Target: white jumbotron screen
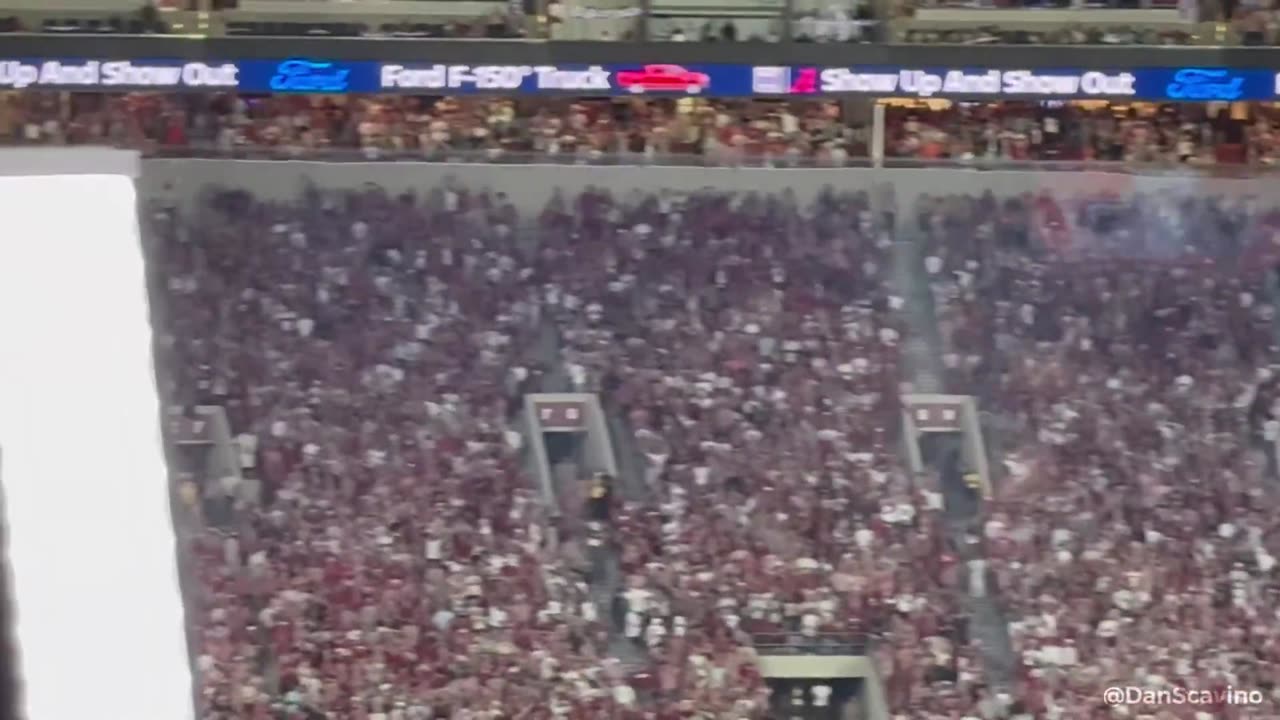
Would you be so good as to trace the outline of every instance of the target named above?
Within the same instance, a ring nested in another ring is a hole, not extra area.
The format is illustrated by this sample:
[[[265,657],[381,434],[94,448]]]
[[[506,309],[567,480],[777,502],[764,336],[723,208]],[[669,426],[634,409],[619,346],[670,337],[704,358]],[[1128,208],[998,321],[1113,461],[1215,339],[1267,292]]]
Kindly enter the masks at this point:
[[[115,175],[0,177],[0,441],[5,514],[9,537],[10,582],[18,658],[19,708],[28,720],[188,720],[194,716],[175,544],[161,441],[142,253],[139,241],[135,190],[131,178]]]

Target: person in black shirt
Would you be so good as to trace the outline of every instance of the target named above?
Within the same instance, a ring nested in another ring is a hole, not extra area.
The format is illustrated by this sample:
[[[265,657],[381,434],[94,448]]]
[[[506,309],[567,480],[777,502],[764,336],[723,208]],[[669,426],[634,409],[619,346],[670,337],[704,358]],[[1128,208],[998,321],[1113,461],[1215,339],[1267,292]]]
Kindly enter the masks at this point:
[[[589,491],[588,508],[588,514],[591,520],[599,522],[608,522],[610,515],[610,508],[612,501],[612,479],[607,473],[598,473],[592,478]]]

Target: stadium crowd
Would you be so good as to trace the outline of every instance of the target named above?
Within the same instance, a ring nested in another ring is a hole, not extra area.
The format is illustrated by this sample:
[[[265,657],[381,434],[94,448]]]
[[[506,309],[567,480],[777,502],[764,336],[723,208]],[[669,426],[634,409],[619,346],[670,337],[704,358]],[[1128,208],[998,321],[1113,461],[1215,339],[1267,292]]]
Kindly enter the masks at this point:
[[[908,43],[923,44],[948,44],[1065,45],[1149,45],[1170,46],[1195,44],[1194,33],[1184,30],[1164,30],[1123,25],[1070,25],[1048,24],[1042,29],[1014,29],[993,24],[976,27],[969,26],[950,28],[908,28],[903,34],[903,40]]]
[[[428,159],[460,156],[482,158],[552,157],[590,161],[621,153],[637,158],[693,155],[726,162],[749,157],[773,157],[781,161],[824,157],[836,165],[851,157],[866,157],[867,130],[842,122],[835,103],[724,103],[693,100],[632,102],[392,97],[212,97],[139,94],[122,96],[74,95],[68,104],[52,94],[12,94],[0,102],[0,138],[14,142],[59,144],[104,142],[167,152],[195,151],[293,156],[329,150],[362,152],[371,157],[402,155]]]
[[[984,405],[1008,418],[1003,438],[1009,475],[986,519],[983,539],[1002,598],[1011,607],[1013,640],[1023,662],[1023,699],[1045,717],[1112,717],[1094,711],[1105,687],[1258,691],[1253,704],[1231,704],[1218,696],[1211,707],[1133,707],[1132,712],[1183,712],[1169,717],[1261,718],[1274,716],[1280,706],[1280,622],[1276,554],[1280,552],[1280,525],[1276,520],[1276,317],[1271,283],[1277,257],[1277,211],[1252,201],[1169,191],[1108,195],[1091,192],[1073,195],[1009,198],[961,196],[925,198],[914,215],[927,242],[925,263],[938,306],[950,380],[959,388],[981,388]]]
[[[898,705],[923,711],[951,697],[919,687],[935,646],[951,647],[958,621],[946,548],[939,525],[940,496],[901,467],[895,451],[900,327],[894,313],[900,302],[885,286],[890,236],[863,195],[827,195],[808,208],[785,196],[742,197],[720,194],[639,196],[621,204],[602,194],[584,196],[573,215],[556,208],[542,220],[550,225],[548,260],[572,279],[566,289],[583,302],[583,311],[563,318],[567,365],[580,390],[604,391],[627,412],[644,449],[653,504],[624,506],[618,521],[623,570],[628,574],[625,633],[645,646],[660,668],[678,669],[680,651],[667,643],[711,622],[713,642],[740,641],[762,634],[871,635],[885,640]]]
[[[1174,193],[927,197],[897,218],[875,213],[866,194],[829,192],[808,203],[786,194],[590,192],[557,196],[534,218],[499,194],[450,185],[395,198],[378,189],[308,191],[289,203],[268,202],[236,189],[209,189],[196,204],[153,208],[151,267],[164,302],[159,347],[166,396],[175,407],[224,406],[256,492],[228,485],[235,521],[209,524],[193,543],[200,704],[203,718],[310,716],[380,720],[538,718],[767,718],[772,701],[750,649],[760,635],[868,638],[896,718],[1116,718],[1100,701],[1104,686],[1258,689],[1262,702],[1198,708],[1130,708],[1128,717],[1251,720],[1280,716],[1279,526],[1274,519],[1280,406],[1272,268],[1280,256],[1280,211],[1254,200]],[[0,137],[17,141],[251,150],[263,145],[299,154],[332,147],[443,158],[455,151],[597,157],[623,149],[640,155],[699,154],[731,162],[749,152],[777,158],[865,154],[866,130],[847,126],[832,103],[597,102],[522,104],[464,99],[108,96],[23,94],[0,100]],[[891,248],[912,222],[942,329],[948,382],[1002,418],[1005,478],[986,512],[980,540],[1009,619],[1020,671],[1013,687],[991,693],[967,628],[958,555],[944,531],[937,482],[902,466],[897,435],[905,302],[888,283]],[[890,156],[1270,162],[1272,120],[1179,108],[1144,115],[1005,104],[1001,109],[889,110]],[[532,488],[511,411],[547,370],[533,351],[545,326],[556,328],[568,377],[620,407],[646,460],[643,500],[620,501],[607,523],[626,579],[617,602],[592,594],[579,529],[551,517]]]
[[[888,108],[886,156],[927,160],[946,159],[966,161],[989,159],[1083,161],[1104,161],[1147,164],[1244,164],[1270,166],[1277,160],[1277,123],[1269,108],[1261,106],[1248,107],[1175,105],[1131,107],[1121,113],[1106,106],[1070,105],[1049,106],[1024,103],[1003,103],[996,105],[954,103],[942,109]]]
[[[165,287],[167,392],[177,405],[226,406],[262,499],[243,498],[235,532],[212,531],[195,544],[203,593],[199,668],[206,717],[266,717],[284,708],[356,718],[515,717],[764,717],[769,701],[749,648],[758,633],[869,635],[893,712],[902,718],[1114,718],[1098,700],[1106,685],[1259,689],[1262,703],[1187,710],[1144,708],[1154,717],[1275,718],[1280,639],[1275,569],[1280,529],[1273,520],[1277,396],[1273,312],[1260,269],[1274,257],[1280,213],[1216,197],[930,197],[901,222],[919,222],[946,345],[950,381],[1008,419],[1006,477],[981,533],[996,588],[1009,609],[1021,675],[1006,695],[988,695],[961,609],[956,558],[941,529],[941,498],[929,477],[912,477],[896,458],[901,299],[885,283],[893,231],[860,194],[827,194],[808,206],[786,195],[590,193],[555,198],[530,228],[503,196],[450,187],[398,199],[377,190],[308,194],[292,204],[264,203],[240,191],[211,192],[195,210],[159,210],[153,266]],[[623,409],[646,458],[647,499],[621,503],[610,522],[625,577],[620,623],[592,596],[581,569],[582,539],[547,518],[520,469],[520,439],[507,424],[515,393],[543,371],[527,354],[541,322],[559,327],[566,370],[577,388],[600,391]],[[610,646],[619,635],[639,649],[642,660],[619,662]]]
[[[831,191],[803,203],[789,193],[655,192],[559,194],[534,218],[500,194],[452,184],[398,197],[376,188],[305,192],[290,202],[269,202],[233,188],[209,188],[195,204],[151,207],[149,263],[162,305],[158,344],[164,395],[175,409],[211,404],[227,409],[246,479],[187,495],[189,515],[203,514],[197,496],[222,493],[234,512],[190,540],[199,714],[207,720],[313,717],[359,720],[792,720],[759,674],[753,643],[770,634],[801,644],[855,637],[875,660],[894,720],[1273,720],[1280,716],[1280,522],[1276,518],[1280,408],[1275,266],[1280,260],[1280,210],[1250,199],[1162,192],[928,196],[898,216],[876,214],[866,194]],[[344,151],[376,157],[572,160],[700,158],[699,162],[844,165],[870,156],[871,129],[831,102],[214,96],[11,93],[0,95],[0,143],[122,145],[155,153],[293,157]],[[1272,165],[1280,152],[1276,120],[1265,107],[1093,108],[1075,104],[890,106],[884,152],[893,161],[1039,160]],[[918,237],[942,335],[946,381],[997,418],[1002,480],[974,539],[991,569],[991,588],[1006,610],[1017,664],[1011,687],[989,687],[966,613],[964,565],[947,531],[937,479],[905,468],[898,437],[906,301],[889,282],[892,245]],[[624,578],[616,599],[594,594],[581,525],[553,517],[533,488],[514,411],[548,371],[536,351],[545,328],[555,328],[567,377],[619,408],[645,460],[641,497],[618,501],[605,523]],[[1190,34],[1072,27],[1041,33],[995,29],[907,32],[908,42],[1189,43]],[[1106,706],[1107,687],[1242,691],[1250,702]],[[815,684],[806,720],[829,720],[832,688]],[[474,33],[518,34],[495,20]]]
[[[202,588],[200,680],[207,717],[256,717],[289,707],[356,718],[497,717],[494,707],[525,708],[517,717],[631,717],[642,708],[658,717],[762,718],[768,698],[750,652],[752,634],[776,631],[812,636],[833,631],[877,636],[893,702],[912,713],[958,707],[979,676],[970,670],[960,688],[923,682],[930,667],[960,663],[972,668],[952,587],[955,575],[939,530],[940,496],[901,467],[894,451],[899,301],[883,287],[889,235],[860,196],[828,196],[807,209],[788,197],[650,196],[623,201],[603,193],[556,200],[539,219],[543,237],[564,240],[528,248],[513,210],[500,197],[448,188],[411,200],[374,191],[310,196],[290,205],[268,205],[237,191],[214,193],[190,216],[171,208],[157,212],[154,269],[165,290],[167,393],[177,405],[216,404],[226,407],[262,496],[239,498],[241,524],[206,534],[195,548]],[[570,376],[584,388],[606,388],[625,407],[650,460],[651,501],[620,507],[613,527],[626,578],[620,627],[593,601],[580,573],[581,541],[549,521],[530,496],[506,413],[519,380],[539,373],[524,353],[541,320],[562,326]],[[607,653],[611,633],[643,646],[645,660],[620,666]],[[637,281],[670,268],[684,268],[664,284]],[[782,231],[797,238],[792,249],[771,242]]]
[[[331,152],[378,158],[517,160],[543,158],[585,162],[665,160],[722,164],[748,163],[840,165],[865,161],[871,152],[870,123],[846,114],[836,102],[726,101],[697,99],[537,100],[390,97],[257,97],[139,94],[130,95],[15,93],[0,96],[0,142],[32,144],[102,143],[141,148],[149,152],[284,157]],[[914,106],[892,105],[886,109],[885,157],[892,161],[1068,161],[1206,165],[1221,164],[1273,165],[1280,156],[1280,120],[1268,106],[1132,106],[1127,108],[1006,102],[997,104],[944,103]]]

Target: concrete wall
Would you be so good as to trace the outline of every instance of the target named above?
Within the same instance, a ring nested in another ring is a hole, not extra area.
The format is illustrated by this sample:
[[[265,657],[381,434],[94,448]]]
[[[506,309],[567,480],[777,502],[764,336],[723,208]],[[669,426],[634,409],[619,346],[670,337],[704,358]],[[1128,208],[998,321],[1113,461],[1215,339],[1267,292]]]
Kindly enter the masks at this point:
[[[1060,197],[1106,190],[1117,194],[1169,192],[1203,194],[1252,195],[1280,205],[1280,183],[1270,181],[1270,176],[1251,178],[1217,178],[1175,173],[1138,175],[1118,173],[950,168],[817,169],[465,164],[413,162],[346,162],[338,163],[262,160],[145,160],[141,189],[187,203],[208,184],[242,187],[265,199],[282,200],[294,198],[307,180],[322,188],[357,187],[372,182],[392,192],[429,189],[450,180],[506,193],[525,211],[539,210],[557,188],[571,194],[596,185],[619,191],[668,189],[685,191],[709,188],[727,191],[791,191],[805,201],[829,186],[842,191],[870,190],[884,182],[892,185],[901,210],[909,209],[921,194],[976,193],[989,190],[1000,196],[1050,190]]]
[[[820,678],[877,678],[876,674],[869,658],[864,656],[784,655],[761,655],[757,659],[762,675],[767,678],[797,678],[801,679]]]

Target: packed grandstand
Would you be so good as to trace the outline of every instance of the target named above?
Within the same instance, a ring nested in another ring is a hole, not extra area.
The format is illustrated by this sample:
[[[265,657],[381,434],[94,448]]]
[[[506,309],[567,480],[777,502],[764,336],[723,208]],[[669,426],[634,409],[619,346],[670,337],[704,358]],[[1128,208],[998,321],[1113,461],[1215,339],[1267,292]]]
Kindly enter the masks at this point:
[[[152,267],[164,309],[164,392],[178,408],[224,407],[243,455],[241,481],[182,476],[189,513],[206,528],[191,539],[200,600],[197,675],[206,718],[252,717],[290,710],[319,717],[866,718],[858,689],[833,679],[766,683],[755,662],[775,636],[795,649],[854,646],[874,658],[892,718],[1115,718],[1101,693],[1112,686],[1257,690],[1252,703],[1132,706],[1133,717],[1272,718],[1277,712],[1276,452],[1275,297],[1276,208],[1164,186],[1121,198],[1101,191],[919,195],[888,213],[884,191],[772,191],[762,177],[759,191],[611,188],[552,192],[542,207],[457,179],[403,193],[376,186],[308,188],[264,198],[237,186],[205,187],[191,204],[162,201],[151,210]],[[630,475],[615,477],[603,515],[581,502],[595,482],[569,455],[555,465],[558,505],[542,504],[526,462],[518,400],[529,391],[598,393],[617,417],[616,448],[640,458]],[[902,456],[900,393],[913,387],[977,395],[1000,438],[1000,487],[976,517],[954,514],[945,456],[917,473]],[[911,308],[935,308],[940,369],[935,377],[910,371]],[[985,634],[968,615],[990,599],[1007,622],[1007,636]]]
[[[520,99],[483,97],[175,95],[28,92],[0,95],[0,144],[112,144],[161,155],[297,158],[398,159],[500,162],[670,163],[844,166],[866,164],[873,153],[873,132],[865,113],[851,112],[834,99],[809,101],[684,99]],[[1212,166],[1270,166],[1280,159],[1280,118],[1269,104],[1153,105],[1123,108],[1057,103],[1006,102],[998,104],[941,102],[892,105],[886,108],[882,155],[890,163],[945,160],[966,163],[1035,161]]]
[[[1105,99],[834,96],[729,98],[689,91],[613,95],[158,92],[27,89],[0,92],[0,146],[118,146],[144,154],[142,223],[198,719],[215,720],[1277,720],[1280,710],[1280,203],[1268,170],[1280,157],[1276,104],[1224,93],[1258,78],[1216,81],[1200,103]],[[1061,22],[1031,29],[950,20],[940,3],[808,3],[786,22],[646,20],[607,4],[502,2],[475,18],[413,24],[360,19],[285,28],[262,20],[226,20],[225,34],[532,37],[649,32],[667,40],[772,40],[1065,45],[1204,44],[1210,31],[1252,45],[1274,36],[1270,11],[1250,4],[1198,8],[1197,23],[1178,19],[1185,3],[1156,3],[1161,20]],[[87,24],[26,8],[0,29],[81,32]],[[169,31],[186,10],[93,28]]]

